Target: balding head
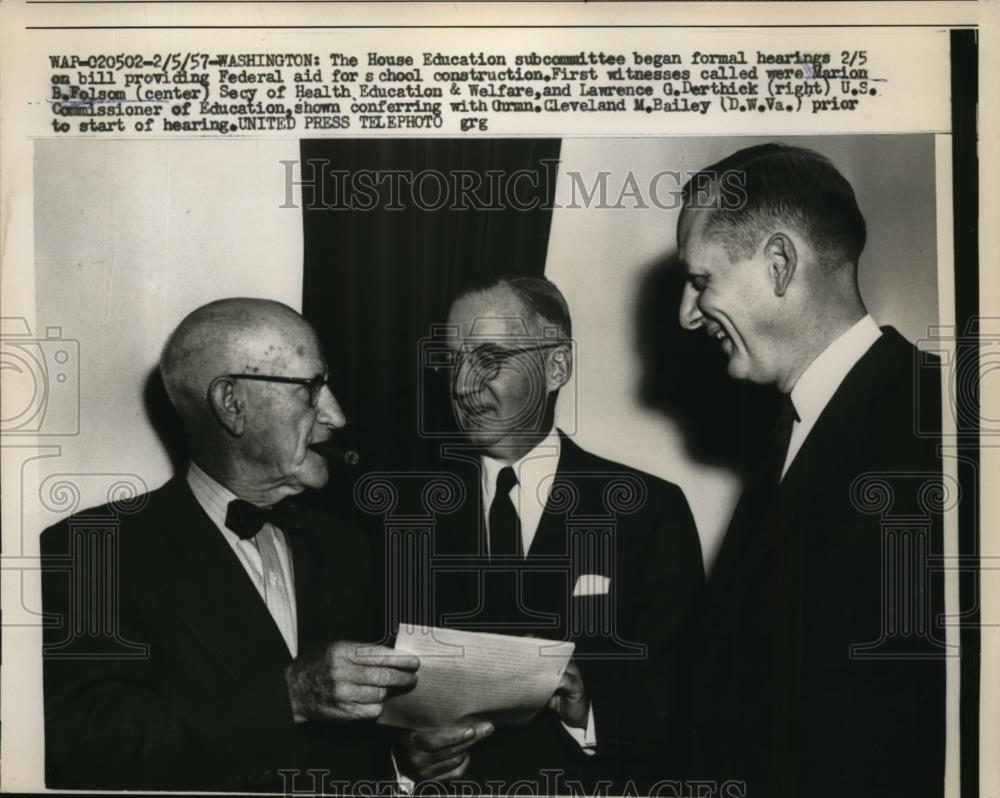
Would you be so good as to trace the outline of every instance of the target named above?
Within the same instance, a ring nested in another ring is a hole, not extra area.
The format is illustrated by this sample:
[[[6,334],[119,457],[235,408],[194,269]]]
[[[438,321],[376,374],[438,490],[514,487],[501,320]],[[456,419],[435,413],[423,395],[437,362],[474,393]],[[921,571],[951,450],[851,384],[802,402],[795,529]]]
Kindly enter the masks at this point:
[[[236,494],[263,506],[306,488],[323,486],[328,476],[325,461],[312,447],[329,439],[332,430],[344,425],[345,419],[331,391],[322,385],[328,372],[315,332],[297,312],[282,304],[268,300],[236,298],[216,301],[196,309],[181,322],[164,347],[160,368],[167,393],[183,420],[192,459]]]
[[[202,421],[210,411],[207,399],[209,386],[217,376],[234,373],[272,373],[283,366],[292,351],[301,352],[304,345],[315,342],[315,334],[302,317],[288,306],[269,300],[242,298],[230,298],[209,303],[193,311],[182,321],[168,340],[161,359],[160,368],[167,394],[186,423]]]

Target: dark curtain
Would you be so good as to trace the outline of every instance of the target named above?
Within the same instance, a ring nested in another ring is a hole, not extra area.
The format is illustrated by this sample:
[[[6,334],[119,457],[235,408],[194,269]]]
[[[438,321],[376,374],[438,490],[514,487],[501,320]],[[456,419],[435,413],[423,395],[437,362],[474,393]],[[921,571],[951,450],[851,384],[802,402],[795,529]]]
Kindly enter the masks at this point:
[[[468,279],[500,272],[541,275],[544,269],[560,145],[558,140],[428,140],[304,140],[300,148],[305,259],[303,313],[319,333],[331,369],[332,387],[349,421],[339,440],[361,453],[362,463],[353,476],[373,470],[415,470],[427,465],[437,440],[421,433],[443,430],[451,423],[447,395],[424,366],[422,342],[431,334],[431,324],[443,324],[457,287]],[[355,480],[333,474],[331,497]]]

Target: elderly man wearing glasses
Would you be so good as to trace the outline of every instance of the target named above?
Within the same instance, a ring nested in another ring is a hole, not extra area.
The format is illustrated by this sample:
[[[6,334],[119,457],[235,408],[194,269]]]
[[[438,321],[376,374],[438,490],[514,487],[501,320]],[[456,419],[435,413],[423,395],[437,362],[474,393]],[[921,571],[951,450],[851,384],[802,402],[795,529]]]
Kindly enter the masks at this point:
[[[679,778],[686,751],[686,713],[681,709],[688,625],[704,583],[700,544],[687,501],[678,486],[585,451],[555,426],[556,399],[572,375],[574,350],[570,314],[562,292],[545,278],[503,276],[465,288],[450,306],[448,351],[435,358],[433,368],[447,385],[461,439],[443,446],[444,468],[463,476],[466,500],[461,510],[439,519],[435,534],[435,554],[467,565],[434,572],[431,617],[414,617],[412,622],[540,638],[540,657],[546,640],[573,640],[575,656],[547,708],[525,727],[484,724],[414,732],[406,738],[403,773],[419,779],[472,781],[494,794],[531,788],[538,794],[590,791],[601,781],[611,793],[645,792],[657,781]]]
[[[183,421],[191,462],[188,470],[157,490],[130,502],[83,511],[42,533],[44,610],[52,617],[45,633],[46,784],[50,788],[326,791],[332,780],[349,792],[359,780],[394,779],[387,738],[373,723],[389,691],[415,684],[418,660],[366,642],[381,639],[380,598],[363,536],[353,527],[290,498],[328,482],[328,464],[315,449],[346,421],[327,383],[327,369],[315,333],[300,315],[284,305],[264,300],[226,299],[200,307],[183,320],[164,347],[160,368],[167,392]]]

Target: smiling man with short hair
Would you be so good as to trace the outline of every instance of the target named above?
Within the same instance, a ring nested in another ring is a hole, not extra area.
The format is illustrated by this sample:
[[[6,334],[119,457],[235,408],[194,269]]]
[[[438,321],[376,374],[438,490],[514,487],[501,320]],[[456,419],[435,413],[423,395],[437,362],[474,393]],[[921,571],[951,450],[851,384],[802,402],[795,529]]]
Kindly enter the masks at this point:
[[[773,439],[750,475],[711,572],[696,654],[691,778],[742,782],[745,796],[939,796],[944,789],[944,682],[941,581],[929,558],[942,553],[941,508],[928,498],[942,491],[936,435],[923,433],[921,418],[940,425],[940,382],[934,365],[891,327],[878,328],[862,301],[856,274],[867,231],[851,185],[823,155],[797,147],[769,144],[743,149],[691,178],[677,230],[679,257],[689,279],[679,308],[680,325],[716,338],[727,357],[730,376],[777,387],[782,407]],[[887,500],[880,509],[870,490]],[[905,531],[891,519],[908,518]]]
[[[541,277],[497,276],[468,287],[454,298],[447,321],[451,329],[449,361],[435,369],[448,387],[461,440],[444,445],[456,455],[441,466],[460,475],[466,487],[464,505],[451,516],[441,517],[434,532],[436,553],[469,563],[468,569],[450,568],[434,575],[432,616],[409,620],[443,626],[575,642],[575,655],[548,707],[524,727],[468,728],[469,737],[456,749],[454,741],[462,728],[410,734],[411,776],[441,780],[462,777],[500,794],[528,781],[540,793],[592,789],[600,781],[614,792],[648,789],[657,780],[678,777],[688,722],[683,706],[688,623],[704,582],[699,539],[686,499],[678,486],[586,451],[555,426],[555,402],[574,372],[572,326],[566,302],[556,285]]]

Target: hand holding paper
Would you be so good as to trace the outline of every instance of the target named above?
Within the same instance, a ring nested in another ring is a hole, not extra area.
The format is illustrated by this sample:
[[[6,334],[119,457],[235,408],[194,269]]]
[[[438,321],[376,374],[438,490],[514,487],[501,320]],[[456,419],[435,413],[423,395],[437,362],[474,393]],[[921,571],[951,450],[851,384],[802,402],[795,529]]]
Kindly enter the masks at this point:
[[[487,720],[465,726],[406,732],[401,739],[401,751],[397,751],[397,760],[403,764],[405,774],[414,780],[432,779],[445,781],[461,777],[468,766],[470,759],[470,749],[479,742],[492,734],[495,728]]]
[[[404,626],[397,635],[395,651],[417,655],[420,660],[419,678],[415,689],[387,700],[379,723],[413,729],[429,729],[462,726],[485,720],[498,725],[524,725],[545,706],[559,685],[574,650],[574,644],[534,638]]]
[[[392,649],[349,641],[336,641],[314,655],[296,659],[285,671],[285,679],[296,724],[314,720],[339,723],[380,716],[384,702],[390,690],[410,687],[417,682],[416,671],[420,664],[418,658],[401,655]]]
[[[582,728],[586,726],[590,708],[590,703],[586,696],[582,675],[577,665],[571,661],[567,665],[557,690],[548,703],[548,707],[559,715],[561,721],[568,726],[576,728]]]

